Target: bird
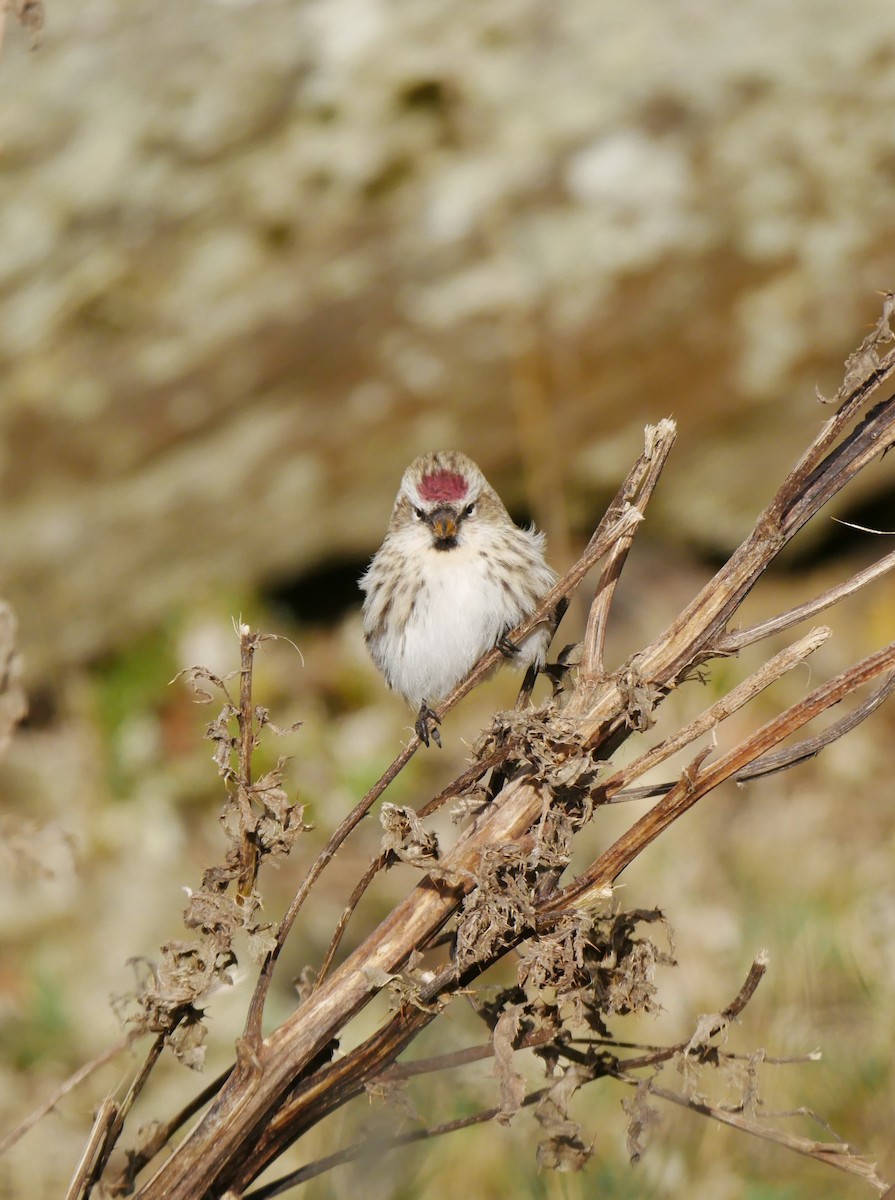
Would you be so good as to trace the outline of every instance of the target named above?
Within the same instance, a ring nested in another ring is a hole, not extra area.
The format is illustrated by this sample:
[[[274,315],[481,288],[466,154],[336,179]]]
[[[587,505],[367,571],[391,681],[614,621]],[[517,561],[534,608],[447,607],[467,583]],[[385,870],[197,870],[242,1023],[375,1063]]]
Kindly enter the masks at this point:
[[[518,667],[542,668],[554,625],[548,620],[537,626],[516,646],[508,641],[507,633],[532,614],[557,577],[545,559],[545,534],[517,526],[477,465],[461,451],[440,450],[418,456],[404,471],[384,541],[358,583],[364,593],[363,626],[366,644],[387,685],[420,710],[414,729],[427,747],[430,737],[441,746],[433,705],[445,697],[486,651],[496,646]]]

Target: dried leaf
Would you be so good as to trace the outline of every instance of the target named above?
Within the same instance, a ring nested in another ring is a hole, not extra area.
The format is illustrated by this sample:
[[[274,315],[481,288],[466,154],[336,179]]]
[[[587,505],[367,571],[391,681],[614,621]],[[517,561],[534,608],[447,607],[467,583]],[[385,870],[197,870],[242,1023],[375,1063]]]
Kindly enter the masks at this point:
[[[536,1158],[538,1166],[544,1169],[551,1169],[560,1172],[575,1172],[581,1170],[587,1163],[593,1152],[593,1144],[589,1147],[585,1145],[577,1138],[560,1137],[546,1139],[538,1145]]]
[[[205,1061],[207,1029],[205,1022],[197,1015],[191,1014],[179,1024],[175,1030],[168,1036],[167,1043],[179,1061],[191,1070],[202,1070]]]
[[[843,381],[835,396],[831,399],[827,399],[815,388],[818,399],[824,404],[841,402],[868,381],[881,366],[879,348],[895,340],[895,334],[892,329],[892,321],[895,314],[895,293],[889,293],[884,296],[882,313],[872,331],[846,360]]]
[[[158,988],[158,1003],[170,1009],[179,1008],[192,1003],[207,991],[214,981],[216,970],[216,956],[214,952],[209,953],[205,944],[196,942],[192,943],[177,941],[162,946],[162,959],[155,971]]]
[[[492,1073],[498,1080],[498,1098],[499,1110],[496,1120],[507,1125],[521,1106],[525,1096],[526,1089],[524,1077],[516,1071],[513,1063],[515,1042],[521,1029],[522,1005],[511,1005],[504,1009],[498,1018],[492,1034],[494,1053]]]
[[[637,1163],[644,1153],[647,1136],[651,1128],[661,1123],[658,1111],[649,1104],[650,1084],[649,1079],[642,1079],[637,1085],[633,1099],[622,1101],[622,1106],[627,1116],[627,1151],[632,1164]]]
[[[400,974],[390,973],[378,967],[371,966],[362,968],[362,973],[372,986],[376,988],[381,988],[386,986],[394,980],[400,979]]]
[[[206,683],[223,693],[230,703],[231,699],[225,681],[234,677],[233,673],[223,678],[218,676],[205,667],[197,665],[182,669],[170,680],[172,684],[182,678],[192,689],[196,697],[196,702],[203,704],[212,702],[214,698],[213,693],[200,685]]]
[[[536,1107],[535,1117],[547,1136],[538,1146],[537,1159],[540,1166],[560,1171],[577,1171],[583,1167],[592,1154],[592,1147],[587,1147],[581,1139],[582,1131],[579,1124],[569,1116],[568,1107],[573,1095],[583,1084],[592,1080],[593,1072],[576,1064],[569,1064]]]
[[[244,923],[244,911],[234,898],[222,892],[214,892],[203,890],[191,895],[184,913],[184,922],[187,928],[199,928],[206,932],[224,933],[228,938],[232,938],[234,931]]]
[[[570,1117],[568,1109],[572,1096],[582,1085],[593,1080],[593,1071],[577,1064],[569,1064],[550,1088],[547,1094],[539,1103],[535,1111],[535,1117],[547,1136],[540,1142],[537,1152],[538,1166],[563,1172],[569,1172],[581,1170],[592,1155],[594,1145],[587,1146],[582,1140],[580,1124]]]
[[[728,1018],[719,1012],[709,1014],[700,1014],[697,1019],[696,1027],[686,1049],[686,1054],[699,1057],[701,1053],[711,1046],[714,1038],[718,1038],[722,1044],[725,1040],[729,1022]]]
[[[270,718],[269,711],[266,707],[256,706],[254,710],[254,716],[259,728],[266,728],[276,736],[283,737],[297,732],[303,727],[303,721],[299,720],[284,728],[277,725]]]
[[[381,805],[380,821],[384,831],[381,846],[382,853],[392,853],[402,861],[427,870],[438,858],[438,836],[425,828],[413,809],[385,802]]]
[[[276,947],[276,926],[272,922],[246,926],[248,937],[248,952],[251,959],[258,965],[262,965],[268,956]]]
[[[618,681],[619,691],[624,704],[626,722],[631,729],[638,732],[646,732],[655,722],[654,711],[664,697],[664,693],[652,683],[643,680],[632,667],[621,674]]]

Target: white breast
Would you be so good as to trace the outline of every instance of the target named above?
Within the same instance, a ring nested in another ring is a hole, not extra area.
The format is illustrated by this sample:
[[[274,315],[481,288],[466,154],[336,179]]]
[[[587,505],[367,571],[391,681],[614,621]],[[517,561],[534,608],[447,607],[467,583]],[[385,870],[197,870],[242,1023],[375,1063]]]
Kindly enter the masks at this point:
[[[517,536],[502,544],[498,557],[484,530],[469,526],[457,547],[439,551],[429,543],[423,548],[417,543],[414,559],[419,571],[412,612],[401,630],[394,629],[383,638],[376,654],[392,686],[416,706],[424,699],[433,704],[447,695],[484,652],[493,647],[502,634],[529,613],[554,579],[541,554],[541,540],[522,530],[513,530]],[[526,666],[533,661],[543,662],[548,634],[543,627],[531,633],[512,660],[515,666]],[[515,569],[509,573],[494,560],[499,557],[505,565],[508,559]],[[501,579],[511,579],[513,587],[504,587]]]

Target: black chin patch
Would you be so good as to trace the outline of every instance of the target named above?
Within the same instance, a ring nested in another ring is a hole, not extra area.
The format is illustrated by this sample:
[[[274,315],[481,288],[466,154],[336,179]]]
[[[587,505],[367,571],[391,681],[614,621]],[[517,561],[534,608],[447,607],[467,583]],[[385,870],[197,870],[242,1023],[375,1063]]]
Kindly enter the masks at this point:
[[[433,545],[436,550],[441,551],[445,551],[454,548],[458,545],[457,537],[438,538],[433,539]]]

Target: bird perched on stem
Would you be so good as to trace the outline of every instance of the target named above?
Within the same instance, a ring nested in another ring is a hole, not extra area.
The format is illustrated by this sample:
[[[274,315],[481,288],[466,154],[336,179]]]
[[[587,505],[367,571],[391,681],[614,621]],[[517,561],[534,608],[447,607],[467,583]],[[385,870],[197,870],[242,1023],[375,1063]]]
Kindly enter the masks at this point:
[[[531,614],[556,577],[544,559],[544,534],[515,526],[500,499],[474,462],[458,451],[436,451],[417,458],[404,473],[384,541],[359,583],[365,594],[363,617],[365,639],[374,661],[390,687],[420,709],[415,730],[427,746],[431,735],[440,746],[432,704],[445,697],[485,652],[497,645],[520,667],[542,666],[552,631],[548,623],[533,630],[517,648],[506,641],[507,632]]]

